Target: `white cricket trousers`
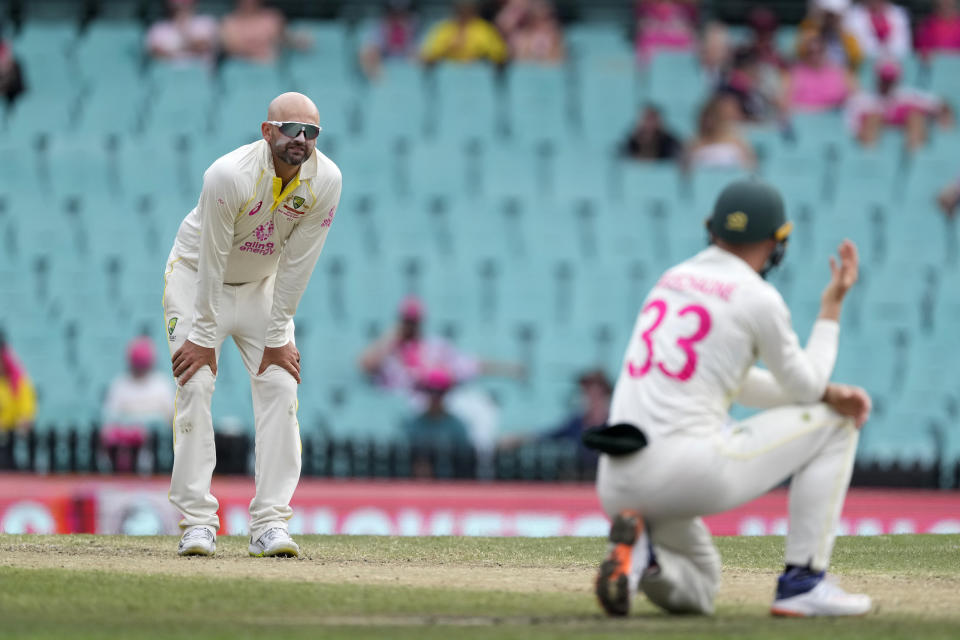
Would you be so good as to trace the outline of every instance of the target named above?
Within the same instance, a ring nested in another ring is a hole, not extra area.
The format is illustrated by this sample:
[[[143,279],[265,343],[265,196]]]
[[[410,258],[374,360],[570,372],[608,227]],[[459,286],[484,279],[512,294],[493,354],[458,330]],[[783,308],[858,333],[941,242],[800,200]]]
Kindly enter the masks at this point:
[[[708,436],[670,435],[650,438],[647,448],[625,457],[601,456],[596,487],[604,510],[611,517],[623,510],[637,510],[644,518],[660,570],[643,574],[639,586],[651,601],[669,612],[711,614],[720,580],[720,556],[700,516],[725,511],[755,499],[792,476],[789,491],[789,522],[785,558],[786,563],[827,570],[840,515],[852,472],[858,436],[854,423],[823,404],[776,408]]]
[[[249,506],[251,536],[256,539],[269,528],[286,526],[293,513],[289,503],[298,484],[301,467],[301,447],[297,417],[297,383],[290,373],[274,364],[257,377],[273,300],[274,275],[260,281],[238,285],[224,285],[217,317],[217,359],[225,337],[232,336],[250,376],[255,424],[255,495]],[[209,366],[203,366],[186,384],[177,386],[174,421],[174,460],[169,499],[182,515],[181,528],[202,525],[219,530],[218,502],[211,492],[211,479],[216,461],[211,405],[216,379]],[[182,346],[191,331],[198,273],[172,256],[165,274],[163,302],[171,355]],[[295,336],[292,320],[286,332],[290,340]]]

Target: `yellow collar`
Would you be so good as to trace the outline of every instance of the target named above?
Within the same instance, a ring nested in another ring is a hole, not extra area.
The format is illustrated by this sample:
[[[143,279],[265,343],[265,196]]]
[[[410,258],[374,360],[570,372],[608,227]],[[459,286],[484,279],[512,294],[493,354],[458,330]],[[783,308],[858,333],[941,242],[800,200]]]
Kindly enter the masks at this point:
[[[281,178],[274,175],[272,179],[273,195],[273,201],[270,210],[272,213],[300,184],[300,177],[299,172],[283,189]]]

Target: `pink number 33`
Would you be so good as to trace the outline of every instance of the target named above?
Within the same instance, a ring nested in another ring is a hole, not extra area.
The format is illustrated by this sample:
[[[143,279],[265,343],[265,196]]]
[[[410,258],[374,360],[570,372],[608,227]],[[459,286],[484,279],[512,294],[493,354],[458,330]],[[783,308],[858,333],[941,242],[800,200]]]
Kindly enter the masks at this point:
[[[678,313],[679,318],[692,313],[697,316],[699,323],[697,330],[690,336],[677,338],[676,343],[686,356],[686,360],[682,368],[678,371],[672,371],[667,368],[662,361],[654,362],[653,341],[652,337],[667,316],[668,310],[667,303],[661,299],[656,299],[649,302],[641,312],[642,316],[652,309],[657,315],[652,325],[641,334],[641,338],[647,350],[647,359],[641,366],[630,360],[627,361],[627,369],[630,376],[634,378],[641,378],[648,374],[654,364],[667,377],[683,382],[689,380],[697,370],[698,354],[694,349],[694,345],[707,337],[712,325],[712,320],[708,311],[700,305],[689,305],[681,309]]]

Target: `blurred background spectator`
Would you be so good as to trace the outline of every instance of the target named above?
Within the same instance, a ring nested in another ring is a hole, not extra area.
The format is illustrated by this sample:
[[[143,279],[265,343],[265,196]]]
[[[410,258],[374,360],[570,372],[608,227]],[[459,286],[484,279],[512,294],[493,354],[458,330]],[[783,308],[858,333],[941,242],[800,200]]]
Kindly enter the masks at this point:
[[[711,86],[719,82],[730,61],[732,54],[732,46],[728,28],[724,24],[717,22],[712,22],[705,27],[699,50],[699,61],[706,77],[706,81]]]
[[[673,160],[678,158],[682,151],[682,143],[664,124],[660,110],[655,106],[651,104],[645,106],[641,112],[633,129],[622,146],[621,151],[624,156],[636,160]]]
[[[636,0],[636,52],[640,60],[648,60],[659,51],[693,51],[697,45],[698,0]]]
[[[447,456],[469,452],[473,447],[467,427],[461,419],[451,413],[447,408],[445,400],[448,393],[455,384],[454,378],[445,368],[437,367],[425,371],[416,387],[426,398],[424,410],[402,422],[402,429],[413,452],[412,467],[412,476],[418,478],[433,477],[437,475],[431,456],[435,451]]]
[[[815,0],[811,3],[808,15],[800,24],[798,29],[797,54],[800,55],[800,48],[811,34],[819,35],[824,43],[827,57],[830,61],[854,71],[858,69],[863,59],[863,52],[856,35],[847,26],[843,18],[850,6],[850,0]]]
[[[147,34],[146,45],[149,52],[154,58],[179,63],[200,63],[212,65],[215,61],[219,38],[219,27],[217,21],[213,16],[195,14],[195,0],[168,0],[169,18],[153,23]]]
[[[739,117],[745,121],[756,123],[767,122],[779,116],[781,111],[780,98],[780,80],[777,71],[773,70],[773,77],[766,73],[767,66],[762,62],[757,50],[747,47],[741,47],[735,53],[729,69],[724,75],[717,89],[718,93],[733,97],[738,105]]]
[[[548,0],[508,0],[496,17],[496,23],[507,43],[512,60],[545,63],[558,63],[563,61],[565,54],[563,35],[552,5]]]
[[[13,437],[15,432],[25,433],[33,427],[36,414],[36,398],[34,388],[29,376],[7,340],[5,334],[0,331],[0,469],[13,469]]]
[[[172,424],[175,396],[173,383],[169,373],[154,370],[155,360],[155,350],[152,340],[148,337],[143,336],[132,340],[127,349],[128,371],[114,378],[109,387],[104,404],[102,418],[102,444],[108,454],[114,470],[128,472],[134,469],[133,452],[142,446],[151,427]]]
[[[422,411],[428,400],[419,384],[431,371],[442,370],[451,378],[451,387],[458,387],[446,400],[450,411],[467,425],[472,442],[479,452],[484,453],[492,449],[499,426],[498,410],[493,400],[485,390],[465,384],[482,376],[501,376],[520,379],[525,376],[524,368],[518,364],[478,359],[460,351],[448,341],[438,336],[424,336],[422,329],[425,313],[424,305],[418,298],[409,297],[400,304],[397,325],[367,347],[360,358],[360,367],[372,382],[380,387],[406,395],[415,409]]]
[[[558,425],[550,429],[531,436],[505,437],[497,444],[500,449],[513,449],[534,442],[552,442],[563,443],[576,450],[578,462],[581,468],[595,469],[598,457],[597,452],[584,446],[581,436],[585,430],[607,424],[613,387],[605,372],[598,369],[583,372],[577,379],[578,394],[576,410]]]
[[[383,8],[382,15],[364,36],[360,56],[361,65],[367,77],[372,79],[379,76],[382,60],[392,58],[406,59],[416,55],[418,22],[410,0],[389,0]]]
[[[460,1],[455,4],[452,17],[439,22],[432,26],[426,36],[421,52],[423,62],[430,64],[442,61],[449,61],[465,63],[485,61],[500,65],[508,60],[508,47],[494,25],[478,16],[475,3],[467,1]]]
[[[937,197],[937,203],[946,215],[951,218],[955,216],[958,205],[960,205],[960,177],[958,177],[943,188],[939,193]]]
[[[11,44],[4,39],[4,24],[0,21],[0,93],[4,98],[8,105],[12,105],[17,98],[24,92],[25,88],[22,69],[19,61],[14,54]]]
[[[224,53],[228,56],[259,63],[269,63],[276,60],[283,46],[289,46],[296,49],[307,49],[311,44],[308,36],[300,33],[288,31],[284,15],[277,9],[263,6],[262,0],[237,0],[234,11],[224,16],[221,25],[221,40]]]
[[[885,58],[903,59],[911,53],[912,34],[909,15],[903,7],[884,0],[863,0],[849,8],[846,14],[845,21],[848,29],[857,39],[860,48],[868,58],[874,59]]]
[[[960,11],[957,0],[934,0],[933,13],[924,19],[918,26],[915,45],[919,53],[925,57],[938,53],[949,53],[956,54],[960,53]]]
[[[930,93],[900,86],[901,66],[891,59],[876,64],[876,91],[872,93],[863,91],[851,98],[848,104],[847,122],[861,144],[867,147],[874,146],[887,127],[904,129],[907,149],[914,150],[923,145],[927,139],[930,121],[934,121],[942,127],[951,127],[953,123],[952,109],[944,100]]]
[[[718,93],[701,108],[696,136],[687,149],[686,164],[692,168],[731,168],[752,169],[756,163],[756,157],[753,148],[740,131],[741,111],[736,97],[729,93]]]
[[[841,65],[827,55],[825,42],[817,32],[809,31],[800,35],[798,60],[788,71],[784,85],[785,103],[790,110],[796,112],[814,112],[841,108],[854,90],[855,82],[847,67]]]

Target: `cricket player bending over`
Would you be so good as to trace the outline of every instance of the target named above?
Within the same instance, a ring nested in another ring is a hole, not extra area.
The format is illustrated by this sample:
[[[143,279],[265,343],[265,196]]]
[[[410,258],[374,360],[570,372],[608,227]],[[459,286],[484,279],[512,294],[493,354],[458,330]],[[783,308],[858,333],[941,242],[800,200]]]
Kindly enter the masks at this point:
[[[206,172],[199,202],[181,224],[166,267],[163,303],[175,377],[178,382],[174,420],[174,462],[169,498],[183,516],[181,526],[184,530],[177,552],[181,555],[210,555],[214,554],[218,503],[209,489],[216,460],[211,412],[219,352],[226,336],[232,336],[250,376],[255,424],[255,496],[250,504],[250,556],[298,556],[299,549],[286,530],[292,511],[289,504],[298,482],[301,466],[299,428],[297,420],[297,386],[300,382],[300,355],[294,343],[293,316],[322,249],[341,194],[341,173],[334,163],[315,150],[319,118],[316,106],[303,94],[285,93],[270,102],[267,121],[261,125],[263,139],[239,148],[217,159]]]
[[[821,309],[805,349],[799,345],[785,301],[763,276],[781,260],[791,228],[779,191],[762,181],[751,179],[732,183],[720,194],[708,223],[712,246],[665,272],[643,303],[612,399],[610,424],[634,433],[634,452],[614,451],[600,458],[596,488],[604,509],[612,519],[609,555],[600,567],[595,592],[609,615],[626,615],[638,588],[655,604],[672,613],[712,613],[720,579],[721,559],[700,516],[746,504],[791,477],[784,574],[779,579],[771,613],[784,616],[859,615],[868,612],[872,603],[867,595],[848,594],[825,578],[839,518],[852,471],[859,429],[870,414],[871,400],[863,389],[828,382],[837,356],[839,318],[843,300],[859,276],[856,245],[846,240],[839,248],[840,264],[830,257],[831,278],[823,292]],[[769,409],[746,421],[730,425],[728,410],[734,400],[746,406]],[[754,367],[758,357],[767,369]]]

